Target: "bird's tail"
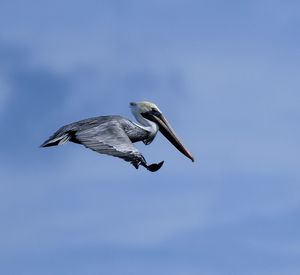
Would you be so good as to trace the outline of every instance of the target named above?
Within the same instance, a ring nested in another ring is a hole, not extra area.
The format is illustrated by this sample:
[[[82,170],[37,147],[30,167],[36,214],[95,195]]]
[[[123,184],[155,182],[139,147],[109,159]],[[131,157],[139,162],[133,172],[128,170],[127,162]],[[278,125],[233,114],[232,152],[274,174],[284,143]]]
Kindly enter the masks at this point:
[[[58,131],[48,139],[42,144],[41,143],[40,147],[49,147],[53,146],[62,145],[68,142],[72,137],[71,133],[69,132],[62,132]]]

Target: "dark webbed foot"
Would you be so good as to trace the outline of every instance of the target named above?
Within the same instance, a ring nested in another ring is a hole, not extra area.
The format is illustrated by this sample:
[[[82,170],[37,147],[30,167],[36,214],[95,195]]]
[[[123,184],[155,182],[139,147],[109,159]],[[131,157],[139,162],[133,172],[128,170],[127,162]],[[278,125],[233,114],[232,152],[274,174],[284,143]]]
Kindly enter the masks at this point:
[[[146,161],[143,157],[142,160],[139,160],[135,162],[131,162],[133,166],[137,169],[138,169],[141,164],[144,167],[148,170],[152,172],[155,172],[159,170],[162,166],[164,162],[165,161],[158,162],[160,163],[154,163],[149,165],[148,166]]]
[[[158,163],[154,163],[150,165],[145,165],[145,168],[148,168],[146,169],[152,172],[155,172],[159,170],[162,166],[164,162],[165,161],[161,161],[161,162],[157,164]]]

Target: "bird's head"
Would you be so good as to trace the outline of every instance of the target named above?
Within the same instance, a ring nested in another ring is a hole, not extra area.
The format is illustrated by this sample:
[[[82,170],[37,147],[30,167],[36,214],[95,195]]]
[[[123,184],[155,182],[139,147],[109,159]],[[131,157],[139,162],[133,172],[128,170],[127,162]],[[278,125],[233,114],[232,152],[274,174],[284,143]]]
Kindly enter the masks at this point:
[[[187,157],[191,159],[194,163],[194,159],[190,152],[186,149],[177,136],[175,132],[168,121],[164,116],[158,107],[153,103],[145,101],[140,102],[131,102],[130,104],[131,110],[134,115],[141,124],[143,119],[153,122],[158,126],[159,130],[177,149]]]
[[[138,113],[142,115],[144,113],[146,113],[152,111],[161,113],[161,112],[157,106],[153,103],[147,101],[144,101],[140,102],[131,102],[130,105],[131,109],[133,113],[134,114]]]

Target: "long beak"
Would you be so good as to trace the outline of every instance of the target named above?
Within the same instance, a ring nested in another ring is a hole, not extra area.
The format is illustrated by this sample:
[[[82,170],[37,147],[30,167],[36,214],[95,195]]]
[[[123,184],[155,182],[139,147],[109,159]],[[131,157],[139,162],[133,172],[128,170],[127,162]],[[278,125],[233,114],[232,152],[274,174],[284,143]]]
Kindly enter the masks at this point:
[[[183,154],[194,162],[194,158],[181,142],[172,128],[170,124],[165,117],[161,114],[156,114],[146,113],[148,114],[142,115],[159,125],[159,129],[162,134]]]

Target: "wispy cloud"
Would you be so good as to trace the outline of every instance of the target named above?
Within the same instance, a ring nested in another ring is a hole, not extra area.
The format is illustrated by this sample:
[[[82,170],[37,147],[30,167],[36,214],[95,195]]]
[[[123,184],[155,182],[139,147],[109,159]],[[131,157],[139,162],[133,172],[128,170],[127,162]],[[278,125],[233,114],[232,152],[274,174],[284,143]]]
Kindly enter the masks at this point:
[[[7,1],[0,10],[0,106],[1,110],[0,205],[2,220],[2,233],[0,240],[1,268],[5,274],[67,274],[74,265],[74,274],[94,274],[101,270],[106,274],[298,274],[299,236],[296,231],[299,202],[298,195],[299,115],[299,67],[297,29],[298,24],[297,3],[276,1],[254,1],[246,3],[211,1],[179,1],[153,2],[129,1],[125,5],[118,1],[89,2],[85,4],[55,1],[45,5],[31,0],[17,10]],[[181,156],[160,134],[151,146],[137,145],[149,161],[165,160],[164,168],[154,175],[143,169],[137,171],[127,163],[114,158],[100,155],[73,144],[46,150],[38,148],[39,144],[63,124],[95,115],[118,114],[131,118],[128,101],[150,99],[159,105],[197,159],[193,164]]]

